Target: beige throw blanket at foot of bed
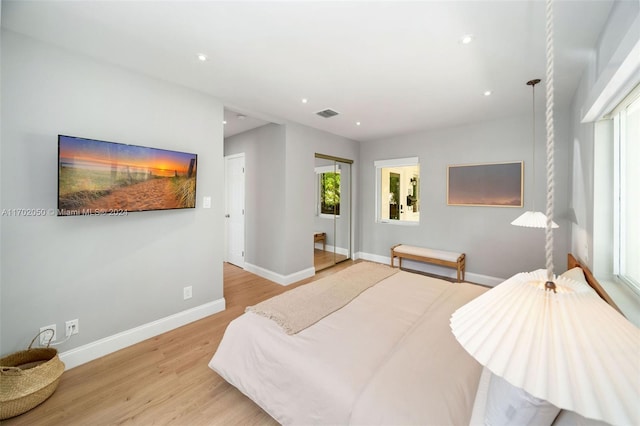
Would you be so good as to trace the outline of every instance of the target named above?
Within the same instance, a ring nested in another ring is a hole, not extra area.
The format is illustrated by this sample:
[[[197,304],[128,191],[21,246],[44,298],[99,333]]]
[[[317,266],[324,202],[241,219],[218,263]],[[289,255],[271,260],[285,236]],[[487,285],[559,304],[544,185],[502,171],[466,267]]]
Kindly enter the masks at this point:
[[[296,334],[344,306],[365,290],[386,278],[398,272],[398,270],[385,265],[367,262],[361,262],[341,271],[306,285],[301,286],[262,302],[256,305],[247,307],[245,312],[253,312],[271,319],[281,326],[287,334]]]

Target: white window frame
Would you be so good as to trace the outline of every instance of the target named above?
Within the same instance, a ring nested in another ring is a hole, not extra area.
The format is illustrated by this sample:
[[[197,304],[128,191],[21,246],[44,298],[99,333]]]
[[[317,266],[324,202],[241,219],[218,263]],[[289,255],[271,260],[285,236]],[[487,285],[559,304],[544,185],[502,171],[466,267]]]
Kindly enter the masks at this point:
[[[626,255],[624,251],[626,247],[627,230],[626,225],[626,197],[630,196],[627,190],[626,174],[626,157],[627,133],[626,112],[630,106],[636,102],[640,102],[640,85],[610,114],[613,120],[613,175],[614,179],[613,192],[614,196],[613,225],[613,274],[620,280],[632,288],[636,293],[640,294],[640,283],[625,274]]]
[[[420,166],[419,157],[407,157],[403,158],[384,160],[378,160],[374,161],[375,177],[375,206],[374,211],[376,224],[377,223],[405,226],[416,226],[420,225],[421,215],[418,221],[395,220],[385,219],[381,218],[381,209],[382,169],[384,168],[410,166]]]

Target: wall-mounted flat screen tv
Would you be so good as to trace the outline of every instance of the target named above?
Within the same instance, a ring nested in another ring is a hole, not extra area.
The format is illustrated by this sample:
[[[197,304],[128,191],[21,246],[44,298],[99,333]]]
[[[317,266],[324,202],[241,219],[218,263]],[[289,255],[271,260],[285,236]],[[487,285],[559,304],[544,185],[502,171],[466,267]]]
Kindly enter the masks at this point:
[[[58,216],[85,215],[125,215],[129,212],[172,209],[195,208],[196,188],[197,154],[187,153],[69,136],[58,135]]]

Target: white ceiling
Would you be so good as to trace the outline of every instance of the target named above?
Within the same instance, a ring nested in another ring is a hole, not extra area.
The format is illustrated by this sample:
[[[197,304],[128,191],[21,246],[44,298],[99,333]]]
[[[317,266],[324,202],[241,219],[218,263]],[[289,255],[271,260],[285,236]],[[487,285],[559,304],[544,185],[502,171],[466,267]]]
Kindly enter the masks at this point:
[[[533,78],[545,79],[544,39],[544,2],[540,1],[333,1],[245,2],[193,1],[2,1],[2,26],[96,58],[208,93],[223,101],[234,119],[238,112],[251,118],[242,124],[294,121],[360,141],[365,141],[432,128],[476,122],[531,111],[531,88],[524,83]],[[562,106],[570,103],[588,57],[594,53],[594,48],[612,6],[612,0],[556,1],[555,14],[556,103]],[[316,116],[315,112],[328,108],[341,112],[339,116],[327,119]],[[467,46],[458,41],[466,33],[474,34],[474,41]],[[544,87],[540,84],[537,104],[542,108]],[[206,63],[196,59],[199,52],[208,55]],[[485,89],[494,92],[489,98],[482,95]],[[246,128],[227,129],[227,134]]]
[[[232,110],[228,108],[224,108],[224,138],[228,137],[262,126],[269,123],[269,121],[260,119],[250,115],[246,111],[240,112],[237,110]]]

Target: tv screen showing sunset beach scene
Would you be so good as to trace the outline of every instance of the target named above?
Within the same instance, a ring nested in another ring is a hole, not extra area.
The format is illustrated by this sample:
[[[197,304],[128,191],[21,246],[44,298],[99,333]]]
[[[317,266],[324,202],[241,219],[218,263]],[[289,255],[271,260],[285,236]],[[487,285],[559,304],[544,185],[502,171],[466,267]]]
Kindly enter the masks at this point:
[[[195,208],[197,155],[188,153],[60,135],[58,141],[58,216],[89,215],[125,215],[129,212],[172,209]]]

